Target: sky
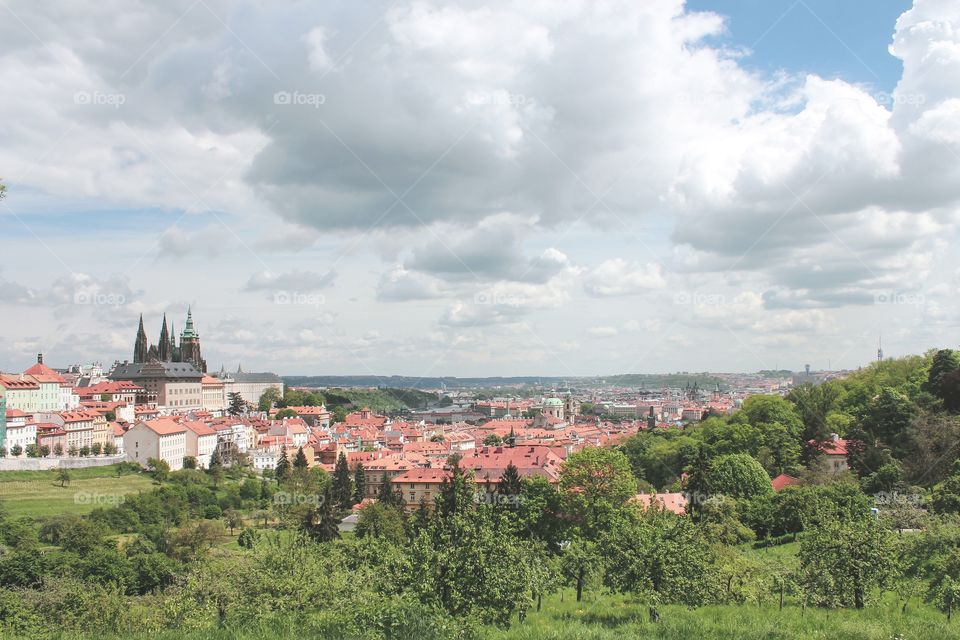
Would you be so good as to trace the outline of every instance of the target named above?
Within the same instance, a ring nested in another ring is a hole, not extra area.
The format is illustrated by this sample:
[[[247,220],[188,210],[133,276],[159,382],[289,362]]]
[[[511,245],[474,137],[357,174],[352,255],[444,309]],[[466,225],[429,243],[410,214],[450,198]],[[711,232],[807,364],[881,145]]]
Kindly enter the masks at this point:
[[[193,0],[52,3],[8,0],[0,4],[0,174],[9,191],[0,205],[0,371],[23,371],[41,351],[51,366],[130,359],[140,314],[155,341],[164,312],[179,333],[190,306],[209,366],[294,374],[508,375],[581,376],[642,372],[855,368],[874,360],[879,339],[888,357],[958,345],[960,150],[960,5],[953,0],[736,0],[529,0],[522,2],[427,0],[296,2]]]

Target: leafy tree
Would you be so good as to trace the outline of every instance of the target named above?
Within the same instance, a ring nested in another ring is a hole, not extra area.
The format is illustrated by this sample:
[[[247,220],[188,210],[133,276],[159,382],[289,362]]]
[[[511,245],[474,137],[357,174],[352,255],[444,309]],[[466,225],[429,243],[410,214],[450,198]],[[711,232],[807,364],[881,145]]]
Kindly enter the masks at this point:
[[[353,483],[354,492],[353,497],[353,503],[358,504],[362,502],[365,497],[366,491],[366,480],[364,466],[358,461],[355,466],[354,472]]]
[[[228,412],[230,415],[237,416],[246,412],[247,408],[247,404],[239,392],[231,392],[228,396]]]
[[[940,387],[940,396],[943,401],[945,410],[955,413],[960,412],[960,369],[951,372],[943,376]]]
[[[911,436],[910,425],[916,413],[916,409],[912,402],[902,393],[891,387],[884,387],[876,397],[872,398],[860,412],[858,416],[858,422],[861,428],[869,434],[882,446],[889,448],[895,456],[900,457],[907,451]]]
[[[405,537],[404,517],[400,507],[375,502],[364,506],[359,512],[355,533],[358,538],[369,536],[375,538],[384,538],[395,543],[401,542]]]
[[[276,419],[294,418],[298,416],[297,412],[292,409],[284,408],[277,412],[274,416],[275,420]]]
[[[752,425],[769,424],[778,423],[784,426],[791,435],[798,440],[802,437],[804,425],[793,403],[779,396],[761,395],[755,395],[747,398],[744,402],[741,410],[735,414],[734,419],[739,420],[744,420]]]
[[[633,474],[628,460],[623,452],[591,446],[569,456],[563,465],[560,476],[560,487],[565,493],[568,507],[588,530],[598,527],[603,519],[637,493],[637,482]]]
[[[150,473],[156,482],[162,482],[168,478],[170,471],[170,465],[164,460],[150,457],[147,461],[147,468]]]
[[[498,446],[503,444],[503,439],[499,436],[495,434],[490,434],[485,437],[483,441],[483,446]]]
[[[309,536],[319,542],[326,542],[339,538],[339,526],[341,505],[337,503],[335,493],[329,485],[322,495],[318,505],[307,510],[301,523],[302,530]]]
[[[381,504],[403,507],[404,503],[402,495],[399,488],[395,489],[393,487],[391,479],[385,477],[384,480],[380,487],[377,498],[377,502]]]
[[[255,546],[258,536],[256,530],[250,527],[245,527],[238,536],[238,545],[242,548],[251,549]]]
[[[40,457],[40,450],[38,445],[34,443],[29,443],[26,448],[26,454],[28,458],[36,458]]]
[[[282,484],[290,476],[291,470],[290,462],[287,456],[286,448],[284,447],[278,460],[274,470],[274,474],[278,484]]]
[[[97,456],[101,455],[103,449],[103,445],[99,442],[94,442],[90,447],[90,451],[92,455]]]
[[[801,563],[800,574],[805,590],[813,599],[816,604],[827,606],[852,606],[863,609],[876,588],[890,585],[897,572],[897,555],[891,532],[882,527],[871,517],[843,521],[832,519],[809,531],[801,541],[800,558]]]
[[[955,462],[954,469],[954,473],[949,477],[934,487],[931,499],[931,506],[936,512],[946,514],[953,514],[960,513],[960,458]]]
[[[64,487],[69,484],[71,480],[71,476],[69,472],[66,468],[59,468],[57,471],[57,481],[60,482],[60,486]]]
[[[84,445],[80,447],[79,452],[80,457],[87,457],[90,455],[91,451],[90,447],[88,445]]]
[[[14,445],[14,446],[10,448],[10,452],[11,456],[15,457],[19,457],[23,454],[23,450],[22,446],[18,445]]]
[[[568,584],[572,584],[576,591],[576,601],[580,603],[585,588],[602,574],[604,560],[595,543],[582,538],[575,538],[564,546],[563,552],[560,557],[560,571],[567,580]]]
[[[197,468],[197,461],[195,457],[191,456],[185,456],[182,461],[182,465],[184,469],[192,470]]]
[[[51,452],[50,447],[47,445],[42,445],[40,448],[40,453],[41,457],[49,457]]]
[[[345,453],[341,451],[336,462],[333,477],[333,493],[335,502],[339,505],[341,509],[347,510],[352,506],[353,490],[351,475]]]
[[[472,473],[468,474],[460,464],[461,457],[455,454],[448,459],[450,475],[444,478],[440,486],[438,494],[435,499],[437,516],[443,521],[448,521],[455,517],[464,515],[473,507],[476,493],[473,481]]]
[[[702,475],[692,474],[688,488],[694,495],[694,501],[713,495],[721,494],[733,497],[750,499],[760,495],[768,495],[774,493],[769,477],[758,461],[746,454],[730,454],[715,458],[709,462],[706,471]]]
[[[641,512],[628,511],[606,531],[600,543],[609,568],[605,577],[606,584],[617,591],[650,596],[660,601],[695,606],[705,604],[716,598],[716,574],[714,568],[715,557],[711,547],[692,520],[655,508],[651,508]]]
[[[53,448],[53,452],[55,457],[62,457],[64,453],[63,445],[61,443],[57,443]]]
[[[923,386],[924,390],[936,397],[943,399],[943,389],[942,385],[944,377],[960,369],[960,353],[950,349],[940,349],[933,356],[927,379]]]
[[[262,412],[269,412],[275,403],[281,399],[281,392],[275,387],[269,387],[261,395],[258,402],[258,409]]]

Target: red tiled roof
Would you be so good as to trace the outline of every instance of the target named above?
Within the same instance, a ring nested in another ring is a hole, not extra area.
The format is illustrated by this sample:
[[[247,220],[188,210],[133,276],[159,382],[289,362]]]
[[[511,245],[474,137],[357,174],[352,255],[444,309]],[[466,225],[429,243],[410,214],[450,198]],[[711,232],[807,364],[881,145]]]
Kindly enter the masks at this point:
[[[774,490],[778,492],[788,486],[798,485],[802,484],[802,480],[786,474],[781,474],[772,479],[771,483]]]

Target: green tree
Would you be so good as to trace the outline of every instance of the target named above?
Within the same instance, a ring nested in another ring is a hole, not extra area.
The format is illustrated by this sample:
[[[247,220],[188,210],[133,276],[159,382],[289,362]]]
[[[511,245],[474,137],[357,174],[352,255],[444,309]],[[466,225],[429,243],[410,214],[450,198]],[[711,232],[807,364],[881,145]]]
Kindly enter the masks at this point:
[[[235,529],[243,526],[243,517],[241,512],[235,509],[226,509],[223,514],[226,525],[230,532],[231,537]]]
[[[290,462],[287,456],[286,448],[284,447],[274,469],[274,474],[278,484],[282,484],[290,476],[291,468]]]
[[[366,491],[366,480],[364,466],[358,461],[355,466],[354,472],[353,483],[354,492],[353,497],[353,503],[358,504],[362,502],[365,497]]]
[[[518,468],[510,461],[502,474],[496,490],[497,495],[511,498],[506,503],[512,506],[516,506],[521,498],[523,487]]]
[[[927,379],[923,387],[923,389],[932,395],[942,399],[942,383],[945,376],[960,369],[960,353],[951,349],[940,349],[933,356]]]
[[[245,527],[240,534],[237,541],[240,547],[246,549],[251,549],[255,546],[258,536],[257,531],[250,527]]]
[[[586,587],[603,574],[604,558],[600,553],[595,543],[582,538],[574,538],[573,540],[565,544],[561,555],[559,564],[561,573],[566,579],[568,584],[574,586],[576,593],[576,601],[580,602]]]
[[[820,606],[853,606],[859,609],[864,608],[876,589],[888,586],[897,574],[897,556],[892,533],[883,527],[874,518],[862,518],[842,521],[832,518],[807,532],[802,540],[799,556],[801,562],[800,573],[805,592]]]
[[[309,466],[308,460],[302,447],[299,447],[296,454],[293,464],[293,468],[297,470],[306,470]]]
[[[352,505],[353,489],[351,475],[345,453],[341,451],[335,465],[333,477],[333,493],[335,502],[344,510],[349,510]]]
[[[768,495],[774,493],[769,476],[757,460],[746,454],[730,454],[716,457],[708,462],[706,470],[703,474],[691,473],[688,490],[694,495],[694,502],[719,493],[738,499],[743,498],[749,499],[762,495]]]
[[[274,416],[275,419],[295,418],[299,415],[293,409],[285,408],[277,412]]]
[[[69,472],[66,468],[59,468],[57,471],[57,481],[60,482],[60,486],[64,487],[69,484],[71,480],[71,476]]]
[[[148,458],[147,463],[147,469],[157,483],[162,482],[168,478],[170,471],[170,465],[164,460],[156,458]]]
[[[503,439],[499,436],[495,434],[490,434],[485,437],[483,441],[483,446],[498,446],[503,444]]]
[[[246,412],[247,408],[247,404],[239,392],[231,392],[228,396],[228,412],[230,415],[237,416]]]
[[[358,538],[369,536],[375,538],[383,538],[395,543],[399,543],[405,539],[404,515],[400,507],[375,502],[364,506],[359,512],[355,533]]]
[[[960,458],[955,462],[954,469],[954,473],[943,481],[934,487],[931,498],[931,506],[936,512],[944,514],[955,514],[960,513]]]
[[[260,397],[258,403],[258,409],[262,412],[269,412],[273,405],[281,399],[281,392],[275,387],[270,387],[263,392]]]
[[[569,456],[562,466],[560,477],[560,487],[564,491],[569,509],[589,531],[601,526],[601,521],[637,493],[637,483],[626,456],[620,451],[595,447],[589,447]]]
[[[335,494],[330,485],[324,491],[317,505],[307,510],[302,520],[301,527],[304,532],[318,542],[326,542],[339,538],[339,528],[341,505],[337,502]]]

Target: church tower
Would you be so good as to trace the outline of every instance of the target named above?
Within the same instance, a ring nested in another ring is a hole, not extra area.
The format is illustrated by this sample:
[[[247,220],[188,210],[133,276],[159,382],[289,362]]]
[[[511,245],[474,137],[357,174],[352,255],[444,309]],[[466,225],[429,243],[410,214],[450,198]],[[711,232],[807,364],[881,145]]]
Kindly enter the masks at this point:
[[[133,359],[133,363],[143,363],[147,362],[148,348],[147,338],[144,327],[142,314],[141,313],[135,344]]]
[[[188,307],[188,312],[185,327],[180,336],[180,347],[179,351],[180,361],[193,364],[196,368],[204,373],[207,373],[206,363],[201,354],[199,336],[195,329],[192,317],[192,309]]]
[[[158,359],[162,362],[167,362],[171,361],[170,344],[170,337],[167,326],[166,316],[164,315],[159,340],[157,345],[158,353]]]

